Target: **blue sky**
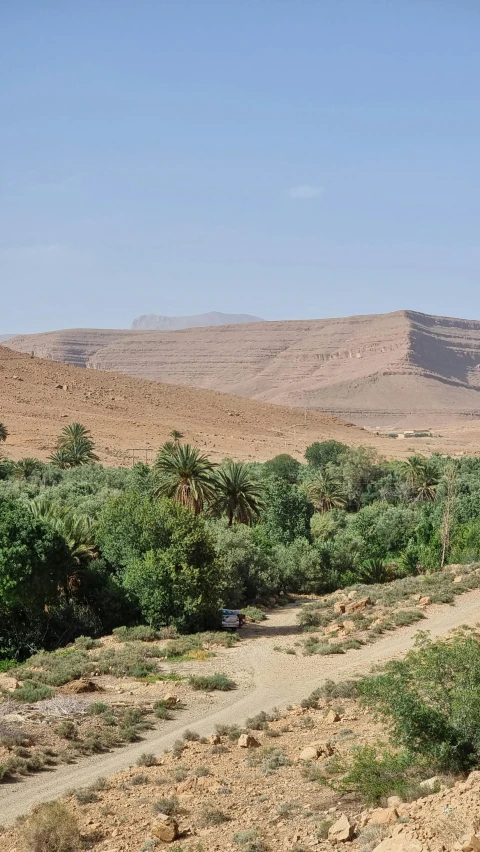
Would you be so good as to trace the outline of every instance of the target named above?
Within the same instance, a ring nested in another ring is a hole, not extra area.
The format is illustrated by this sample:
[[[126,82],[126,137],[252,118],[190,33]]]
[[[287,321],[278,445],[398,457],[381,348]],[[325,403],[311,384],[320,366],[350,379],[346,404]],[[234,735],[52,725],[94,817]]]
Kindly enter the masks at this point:
[[[254,313],[268,319],[305,318],[377,312],[406,308],[480,319],[480,154],[480,3],[476,0],[20,0],[0,3],[0,334],[79,326],[126,327],[141,313],[187,314],[213,310]]]

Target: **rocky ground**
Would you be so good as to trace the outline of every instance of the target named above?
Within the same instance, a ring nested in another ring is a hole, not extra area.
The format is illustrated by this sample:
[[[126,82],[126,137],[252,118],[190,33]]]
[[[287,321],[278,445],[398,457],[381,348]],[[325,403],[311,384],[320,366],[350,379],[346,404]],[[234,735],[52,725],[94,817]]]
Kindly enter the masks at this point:
[[[349,762],[353,748],[385,739],[385,731],[355,700],[347,698],[319,700],[317,708],[297,706],[271,715],[267,723],[262,715],[246,721],[247,736],[234,726],[219,726],[218,733],[203,739],[193,730],[185,730],[171,751],[156,756],[146,753],[130,768],[107,781],[99,780],[88,788],[71,790],[64,803],[79,824],[85,848],[101,852],[144,852],[164,848],[168,837],[175,852],[201,852],[206,849],[257,852],[280,849],[295,852],[344,848],[356,852],[447,852],[454,849],[470,852],[479,848],[471,838],[480,822],[480,773],[474,773],[467,779],[426,779],[415,801],[403,802],[396,797],[382,803],[382,807],[366,808],[359,797],[351,793],[341,794],[317,779],[325,776],[334,787],[338,785],[340,769]],[[24,852],[21,823],[1,835],[1,852]],[[440,792],[430,792],[440,786]]]

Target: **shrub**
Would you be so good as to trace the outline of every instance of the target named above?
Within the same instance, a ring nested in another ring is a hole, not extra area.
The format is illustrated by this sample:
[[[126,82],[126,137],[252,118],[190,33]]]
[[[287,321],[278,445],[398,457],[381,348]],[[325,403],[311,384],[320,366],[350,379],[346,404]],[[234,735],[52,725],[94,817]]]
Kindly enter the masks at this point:
[[[200,739],[200,735],[196,732],[189,729],[186,729],[183,733],[183,739],[186,741],[199,741]]]
[[[54,727],[55,733],[64,738],[68,740],[73,740],[77,738],[77,728],[75,724],[72,720],[64,720]]]
[[[103,702],[92,702],[89,706],[87,712],[90,715],[98,715],[105,714],[108,710],[108,705]]]
[[[216,673],[213,675],[192,675],[189,679],[188,684],[195,690],[213,691],[217,690],[222,691],[229,691],[236,688],[235,682],[224,674],[220,673]]]
[[[157,760],[156,756],[152,753],[143,753],[137,760],[136,765],[140,767],[149,767],[157,765]]]
[[[169,815],[173,815],[178,813],[179,807],[179,801],[176,796],[160,798],[154,805],[153,808],[155,814],[161,813]]]
[[[58,802],[50,802],[35,807],[22,829],[23,839],[29,852],[76,852],[81,849],[81,838],[79,828],[75,816],[68,811],[64,805]]]
[[[207,827],[220,825],[230,821],[231,818],[221,810],[209,807],[205,807],[202,812],[202,816],[201,818],[203,826]]]
[[[394,742],[447,771],[466,771],[480,763],[480,643],[472,636],[459,635],[452,641],[432,641],[424,634],[420,634],[415,648],[409,652],[403,660],[388,663],[383,674],[367,678],[359,684],[360,693],[364,701],[391,722]]]
[[[151,642],[159,638],[157,632],[151,627],[147,625],[137,625],[139,626],[129,627],[123,626],[116,628],[112,631],[114,636],[120,641],[124,642],[133,641],[140,641]]]
[[[351,767],[343,779],[342,786],[345,791],[353,792],[360,796],[364,802],[370,805],[383,803],[390,795],[397,795],[403,798],[407,798],[407,793],[411,780],[411,772],[414,765],[413,758],[405,751],[395,753],[387,749],[379,752],[374,746],[365,746],[355,749]]]
[[[49,687],[31,680],[25,680],[22,687],[12,692],[12,698],[17,701],[24,703],[32,703],[53,697],[54,693]]]
[[[252,621],[256,623],[261,622],[267,619],[265,612],[257,607],[251,606],[247,606],[242,610],[245,615]]]

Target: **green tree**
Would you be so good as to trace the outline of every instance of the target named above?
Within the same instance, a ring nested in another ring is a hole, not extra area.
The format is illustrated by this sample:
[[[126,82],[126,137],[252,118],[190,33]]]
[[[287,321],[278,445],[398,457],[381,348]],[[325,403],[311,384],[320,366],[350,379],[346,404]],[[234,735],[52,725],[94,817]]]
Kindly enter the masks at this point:
[[[411,456],[403,466],[404,475],[414,501],[423,502],[435,501],[439,478],[437,474],[429,460],[421,456]]]
[[[95,447],[90,431],[80,423],[72,423],[63,428],[58,438],[55,452],[49,457],[51,462],[59,467],[64,469],[76,467],[87,464],[98,459],[94,451]]]
[[[215,549],[221,577],[220,586],[223,605],[230,607],[239,607],[258,598],[268,597],[281,590],[282,582],[274,550],[267,538],[263,534],[262,526],[252,528],[242,525],[228,526],[224,520],[210,524],[215,538]]]
[[[58,598],[59,588],[63,587],[71,566],[70,555],[66,544],[62,536],[43,520],[34,518],[27,508],[16,501],[0,497],[0,611],[7,612],[19,606],[32,609],[32,611],[43,611],[46,606],[55,602]]]
[[[69,507],[61,506],[53,502],[46,497],[38,497],[29,503],[29,508],[34,518],[41,519],[45,521],[63,537],[68,547],[73,563],[79,565],[89,562],[96,555],[96,548],[93,522],[86,516],[77,514]]]
[[[26,457],[15,463],[14,474],[16,478],[28,480],[36,473],[42,470],[44,466],[40,460],[30,457]]]
[[[271,477],[265,481],[265,509],[262,516],[262,522],[265,526],[268,536],[272,542],[287,544],[297,538],[303,538],[310,539],[310,519],[313,514],[313,506],[303,491],[296,486],[276,477]]]
[[[358,687],[365,703],[383,716],[391,725],[394,744],[402,746],[410,752],[428,760],[444,771],[465,771],[480,764],[480,645],[475,636],[461,635],[450,641],[441,640],[433,641],[425,634],[420,634],[416,648],[408,652],[403,660],[388,663],[383,674],[367,678]]]
[[[348,450],[347,446],[334,440],[329,440],[321,442],[315,442],[306,448],[305,453],[305,458],[310,467],[320,468],[330,463],[336,464],[340,462],[341,458]]]
[[[168,545],[161,548],[150,549],[129,562],[123,576],[123,583],[126,589],[138,599],[143,618],[156,629],[165,625],[175,625],[181,632],[201,630],[218,626],[219,616],[218,609],[221,602],[220,586],[221,580],[219,567],[216,561],[213,542],[202,519],[194,516],[188,509],[165,500],[162,507],[164,518],[168,523]]]
[[[326,470],[320,470],[314,480],[308,483],[306,490],[307,496],[314,506],[316,510],[323,514],[335,508],[344,508],[347,502],[347,498],[342,485]]]
[[[182,432],[176,429],[172,429],[170,433],[169,432],[169,436],[175,445],[179,445],[184,436]]]
[[[209,507],[209,513],[215,517],[226,515],[230,527],[234,521],[251,526],[255,518],[259,516],[264,507],[263,500],[263,487],[251,474],[246,464],[239,462],[229,461],[215,471],[213,482],[213,494]]]
[[[206,455],[202,454],[198,448],[192,447],[188,444],[178,446],[168,442],[162,447],[154,463],[154,469],[159,475],[159,483],[156,490],[156,496],[168,496],[180,505],[188,507],[195,514],[199,514],[205,505],[214,495],[214,482],[213,473],[215,465]]]
[[[278,455],[264,463],[263,468],[264,473],[268,476],[275,476],[295,485],[298,481],[301,465],[299,461],[287,453]]]

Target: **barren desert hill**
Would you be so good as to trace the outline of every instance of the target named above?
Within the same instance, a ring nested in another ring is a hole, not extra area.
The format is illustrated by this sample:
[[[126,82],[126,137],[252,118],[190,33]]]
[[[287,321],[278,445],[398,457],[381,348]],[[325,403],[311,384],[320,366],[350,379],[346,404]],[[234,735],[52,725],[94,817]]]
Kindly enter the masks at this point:
[[[261,322],[262,318],[246,314],[227,314],[214,311],[212,312],[190,316],[168,316],[153,314],[148,314],[140,316],[134,319],[132,323],[132,329],[143,330],[164,330],[164,331],[198,327],[248,323],[251,322]]]
[[[217,390],[262,401],[328,412],[370,428],[390,429],[436,427],[480,417],[480,321],[438,317],[405,310],[388,314],[299,321],[277,321],[167,331],[143,331],[75,329],[15,337],[7,342],[13,349],[98,370],[111,370],[163,382]]]
[[[307,445],[313,441],[332,438],[353,445],[368,444],[387,451],[391,444],[335,417],[314,411],[305,416],[297,410],[206,390],[182,387],[139,379],[121,374],[84,369],[58,362],[31,357],[0,346],[0,421],[6,424],[10,434],[1,451],[13,459],[30,456],[46,459],[53,450],[56,437],[65,424],[78,420],[92,431],[100,458],[106,464],[131,464],[134,450],[136,459],[149,460],[173,428],[181,430],[187,440],[199,446],[217,460],[226,456],[246,460],[264,460],[285,451],[301,457]]]

